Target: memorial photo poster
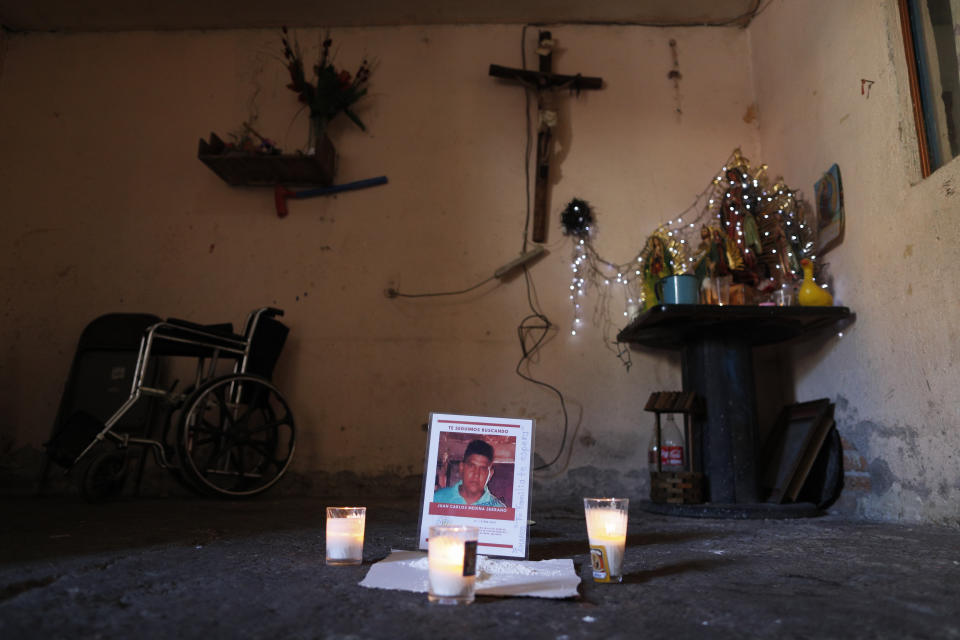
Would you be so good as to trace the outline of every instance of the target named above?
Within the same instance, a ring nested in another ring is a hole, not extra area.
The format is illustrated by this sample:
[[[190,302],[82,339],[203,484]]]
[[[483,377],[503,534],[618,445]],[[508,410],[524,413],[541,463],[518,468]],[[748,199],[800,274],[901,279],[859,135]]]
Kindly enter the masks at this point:
[[[528,555],[528,521],[530,505],[530,478],[532,466],[534,423],[531,419],[502,418],[433,413],[430,417],[419,531],[419,549],[426,549],[429,526],[445,524],[461,524],[479,527],[478,553],[483,555],[525,559]]]

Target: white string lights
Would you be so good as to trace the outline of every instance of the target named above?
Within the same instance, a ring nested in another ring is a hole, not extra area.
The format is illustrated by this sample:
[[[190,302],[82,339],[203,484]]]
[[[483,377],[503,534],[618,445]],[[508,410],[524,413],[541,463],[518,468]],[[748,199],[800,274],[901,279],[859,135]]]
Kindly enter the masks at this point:
[[[805,220],[809,208],[796,192],[785,185],[782,180],[769,184],[766,164],[753,170],[737,148],[709,185],[685,211],[658,226],[632,260],[620,264],[607,260],[598,253],[591,241],[592,213],[587,203],[581,200],[572,201],[562,215],[563,231],[573,239],[569,293],[573,314],[570,336],[576,336],[585,322],[583,310],[587,293],[591,286],[600,293],[594,309],[594,319],[602,327],[605,343],[611,345],[610,334],[615,326],[622,326],[639,312],[656,304],[655,283],[664,276],[692,272],[700,279],[733,273],[735,281],[751,287],[780,285],[794,282],[801,274],[799,262],[803,257],[813,257],[815,242],[813,230]],[[610,302],[615,296],[623,302],[623,310],[616,323],[610,314]]]
[[[645,300],[653,297],[651,275],[667,270],[679,273],[688,270],[688,255],[689,242],[684,235],[695,227],[701,216],[697,215],[693,221],[684,219],[684,215],[697,208],[704,195],[700,194],[694,204],[682,215],[659,226],[641,250],[629,262],[615,263],[601,257],[591,241],[591,224],[584,224],[580,227],[569,225],[567,214],[572,211],[582,213],[586,207],[586,219],[592,221],[592,214],[585,202],[577,200],[568,205],[563,217],[565,232],[573,237],[573,248],[570,266],[571,272],[568,294],[573,313],[570,335],[575,337],[585,322],[584,311],[586,295],[591,287],[600,294],[594,309],[594,321],[603,327],[605,343],[612,344],[609,335],[615,326],[621,326],[644,307]],[[618,319],[610,316],[610,302],[615,297],[622,300],[624,309]],[[578,214],[576,222],[580,222]]]

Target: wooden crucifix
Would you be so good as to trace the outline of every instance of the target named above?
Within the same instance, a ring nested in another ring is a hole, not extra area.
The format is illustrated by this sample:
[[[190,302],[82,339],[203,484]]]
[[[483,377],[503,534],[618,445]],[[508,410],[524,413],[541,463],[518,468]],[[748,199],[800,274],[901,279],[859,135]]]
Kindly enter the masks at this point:
[[[577,92],[583,89],[601,89],[603,81],[601,77],[588,77],[580,75],[561,75],[552,72],[552,50],[554,42],[551,38],[551,32],[541,30],[538,42],[539,70],[514,69],[492,64],[489,69],[489,75],[499,78],[517,81],[536,90],[538,107],[538,128],[533,227],[532,241],[540,243],[546,241],[547,229],[547,212],[548,204],[547,193],[550,176],[550,157],[552,153],[552,128],[556,123],[556,112],[550,104],[551,89],[568,88]]]

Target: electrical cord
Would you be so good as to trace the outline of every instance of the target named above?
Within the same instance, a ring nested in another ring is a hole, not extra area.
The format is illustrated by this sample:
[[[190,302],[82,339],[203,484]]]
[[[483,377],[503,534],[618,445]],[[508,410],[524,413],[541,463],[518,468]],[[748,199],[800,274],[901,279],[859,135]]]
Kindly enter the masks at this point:
[[[489,282],[495,278],[495,276],[491,276],[486,279],[465,289],[456,291],[440,292],[433,292],[413,294],[405,293],[401,292],[394,288],[388,288],[385,292],[387,297],[392,298],[400,297],[411,298],[432,297],[458,295],[472,291]]]
[[[524,362],[529,359],[537,352],[548,335],[550,329],[554,326],[545,315],[535,309],[530,292],[532,286],[527,269],[524,268],[528,294],[528,300],[532,313],[523,318],[518,326],[517,331],[521,347],[522,355],[515,368],[515,373],[524,380],[546,388],[554,392],[559,400],[564,420],[564,424],[560,446],[554,458],[548,462],[534,467],[534,471],[543,470],[555,464],[564,451],[568,432],[569,418],[563,394],[558,388],[550,384],[527,375],[523,373],[521,368]],[[540,332],[531,346],[527,348],[527,338],[530,332],[540,330]],[[534,320],[539,320],[541,324],[527,324]]]

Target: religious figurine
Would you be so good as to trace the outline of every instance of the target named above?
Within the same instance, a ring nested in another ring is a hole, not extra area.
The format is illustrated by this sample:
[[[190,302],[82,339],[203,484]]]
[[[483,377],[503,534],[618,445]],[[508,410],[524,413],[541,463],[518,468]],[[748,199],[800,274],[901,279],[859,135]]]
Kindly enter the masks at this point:
[[[749,177],[749,166],[739,153],[735,153],[735,161],[725,169],[722,180],[715,181],[722,190],[723,195],[719,209],[722,233],[725,237],[725,250],[728,266],[736,281],[754,286],[760,281],[760,265],[759,258],[763,249],[756,219],[752,210],[756,210],[760,202],[756,181]]]
[[[751,267],[757,263],[756,256],[760,255],[763,249],[756,220],[753,214],[747,213],[744,218],[744,244],[747,249],[752,249],[753,255],[749,263]]]
[[[643,277],[642,288],[644,300],[644,310],[651,308],[659,302],[655,291],[655,284],[662,278],[673,274],[673,261],[668,253],[668,247],[663,237],[655,233],[649,237],[641,256],[643,260]]]
[[[716,304],[716,294],[713,284],[713,279],[716,274],[716,265],[720,258],[714,248],[711,228],[704,224],[700,230],[701,241],[694,257],[694,273],[700,282],[700,301],[704,304]]]
[[[694,273],[700,280],[710,276],[717,259],[712,252],[711,231],[710,227],[703,225],[700,230],[701,241],[694,255]]]
[[[739,256],[735,251],[731,251],[728,240],[721,232],[719,228],[712,228],[711,245],[711,254],[716,256],[715,267],[715,274],[720,276],[730,274],[739,264]]]
[[[786,234],[782,226],[778,224],[773,228],[773,244],[776,250],[778,266],[784,280],[789,280],[792,272],[795,271],[790,261],[790,247],[787,241]]]

